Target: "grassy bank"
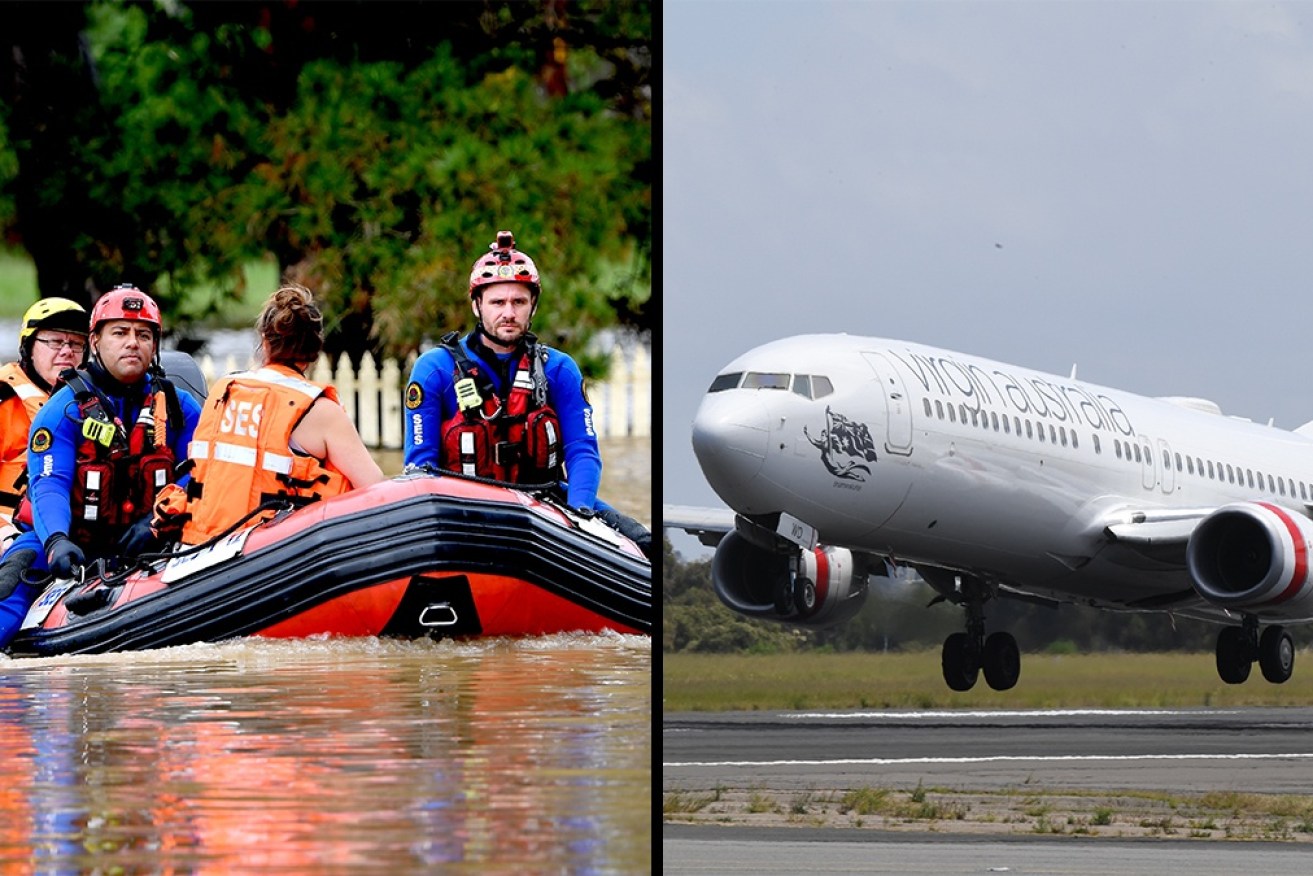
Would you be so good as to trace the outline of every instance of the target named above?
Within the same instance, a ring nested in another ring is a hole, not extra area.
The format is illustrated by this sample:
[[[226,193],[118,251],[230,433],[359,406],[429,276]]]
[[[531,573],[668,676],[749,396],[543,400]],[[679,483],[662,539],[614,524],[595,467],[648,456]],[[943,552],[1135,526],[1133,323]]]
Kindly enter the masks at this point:
[[[1023,654],[1021,680],[1012,691],[1000,692],[989,689],[982,677],[972,692],[952,692],[943,683],[938,649],[913,653],[815,653],[768,655],[663,654],[662,668],[663,711],[773,710],[885,708],[1010,708],[1109,707],[1288,706],[1313,704],[1313,653],[1299,651],[1293,678],[1281,686],[1266,682],[1256,665],[1248,681],[1240,685],[1227,685],[1218,678],[1212,653],[1056,655]]]
[[[38,298],[36,270],[30,258],[20,251],[0,250],[0,319],[18,320]],[[243,327],[251,325],[263,302],[276,288],[279,279],[277,265],[271,260],[250,263],[244,270],[248,286],[242,300],[226,303],[217,314],[204,322],[211,327]],[[185,313],[199,313],[214,294],[211,288],[202,288],[191,293],[183,309]]]

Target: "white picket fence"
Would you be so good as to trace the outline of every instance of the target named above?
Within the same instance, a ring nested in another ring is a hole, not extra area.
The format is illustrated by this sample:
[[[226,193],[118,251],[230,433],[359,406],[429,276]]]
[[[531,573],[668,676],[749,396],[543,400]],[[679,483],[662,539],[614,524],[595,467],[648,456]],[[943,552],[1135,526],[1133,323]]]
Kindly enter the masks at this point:
[[[333,384],[366,445],[375,448],[400,449],[403,442],[403,404],[404,385],[415,359],[414,355],[403,365],[395,360],[385,360],[380,364],[367,354],[357,375],[348,357],[341,357],[335,370],[323,355],[309,376],[312,381]],[[645,345],[637,344],[627,348],[617,345],[612,348],[609,378],[604,382],[588,384],[587,393],[594,410],[594,425],[599,438],[646,437],[651,435],[651,354]],[[254,361],[239,363],[231,354],[219,365],[209,354],[200,358],[198,363],[208,385],[220,376],[244,368],[256,367]]]

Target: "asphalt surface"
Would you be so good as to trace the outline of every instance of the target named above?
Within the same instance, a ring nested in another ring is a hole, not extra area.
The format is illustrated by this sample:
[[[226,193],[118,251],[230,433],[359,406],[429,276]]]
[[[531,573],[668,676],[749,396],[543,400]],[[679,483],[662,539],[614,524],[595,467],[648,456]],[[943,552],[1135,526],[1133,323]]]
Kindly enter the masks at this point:
[[[1189,794],[1220,792],[1313,796],[1313,708],[900,712],[891,711],[708,713],[667,714],[663,720],[662,793],[696,794],[728,788],[751,788],[762,793],[870,787],[936,787],[988,793],[1024,789],[1093,793],[1131,790]],[[1229,874],[1245,870],[1273,874],[1313,873],[1313,848],[1306,842],[1219,841],[1172,838],[1123,839],[1065,835],[974,836],[949,833],[930,823],[923,832],[838,828],[665,824],[663,828],[663,873],[798,873],[802,872],[1131,874],[1148,873]]]

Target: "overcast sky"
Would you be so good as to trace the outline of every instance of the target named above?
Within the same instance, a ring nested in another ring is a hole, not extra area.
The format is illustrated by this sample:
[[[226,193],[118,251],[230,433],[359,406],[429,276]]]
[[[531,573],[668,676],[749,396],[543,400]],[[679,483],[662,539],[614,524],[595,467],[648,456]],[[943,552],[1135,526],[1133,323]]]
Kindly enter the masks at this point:
[[[1080,379],[1149,395],[1192,395],[1214,399],[1226,412],[1292,429],[1313,419],[1313,3],[1201,2],[773,2],[668,0],[663,8],[662,87],[663,502],[721,507],[690,450],[689,427],[705,389],[723,365],[753,346],[794,333],[836,331],[923,342],[1064,375],[1076,364]],[[705,556],[691,538],[671,536],[681,555]]]

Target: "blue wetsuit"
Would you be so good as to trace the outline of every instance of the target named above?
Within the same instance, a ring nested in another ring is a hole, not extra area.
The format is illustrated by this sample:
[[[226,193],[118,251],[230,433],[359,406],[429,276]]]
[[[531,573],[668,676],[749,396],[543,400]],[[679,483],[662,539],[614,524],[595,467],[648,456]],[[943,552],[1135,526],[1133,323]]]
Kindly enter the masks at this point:
[[[52,534],[71,532],[72,510],[71,498],[77,451],[82,441],[82,419],[72,387],[62,385],[34,418],[30,431],[27,463],[29,481],[28,496],[32,506],[34,528],[20,535],[4,554],[5,561],[24,549],[36,552],[28,573],[37,578],[49,568],[44,546]],[[84,370],[107,404],[106,411],[130,429],[154,391],[154,381],[149,375],[139,384],[126,386],[113,379],[94,361]],[[0,648],[8,644],[41,590],[22,581],[0,604]],[[184,389],[176,388],[177,396],[183,417],[183,428],[167,433],[167,443],[178,463],[186,458],[189,445],[201,411],[200,403]],[[80,545],[89,563],[100,556],[91,545]],[[152,508],[139,509],[140,517],[152,513]]]
[[[543,370],[547,383],[547,405],[555,411],[560,422],[562,452],[565,468],[567,501],[573,508],[600,509],[607,507],[596,498],[601,476],[601,459],[592,419],[592,409],[585,395],[582,374],[573,359],[564,353],[540,344],[537,349],[548,354]],[[442,346],[420,355],[411,371],[406,391],[404,463],[408,466],[426,464],[435,469],[442,467],[441,429],[444,423],[457,415],[457,401],[454,387],[456,364],[451,352]],[[498,396],[504,398],[514,378],[522,352],[497,353],[475,339],[478,331],[458,340],[465,352],[489,377]]]

